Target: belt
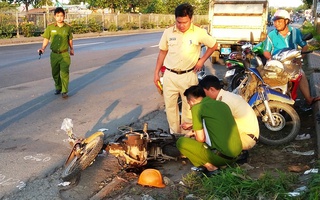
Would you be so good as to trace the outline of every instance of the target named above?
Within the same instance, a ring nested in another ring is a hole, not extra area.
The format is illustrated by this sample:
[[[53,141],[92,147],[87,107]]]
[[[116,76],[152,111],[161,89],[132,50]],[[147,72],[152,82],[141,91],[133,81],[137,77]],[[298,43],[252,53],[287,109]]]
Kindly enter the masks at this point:
[[[219,151],[216,149],[212,149],[212,150],[214,153],[222,158],[229,160],[233,160],[237,158],[238,157],[230,157],[223,154]]]
[[[166,68],[167,70],[177,74],[182,74],[193,71],[194,67],[193,68],[186,70],[182,70],[184,71],[179,70],[177,71],[172,69]]]
[[[258,142],[258,138],[252,134],[247,134],[248,136],[252,138],[255,142]]]
[[[67,52],[68,52],[68,49],[60,51],[56,51],[52,50],[53,53],[60,54]]]

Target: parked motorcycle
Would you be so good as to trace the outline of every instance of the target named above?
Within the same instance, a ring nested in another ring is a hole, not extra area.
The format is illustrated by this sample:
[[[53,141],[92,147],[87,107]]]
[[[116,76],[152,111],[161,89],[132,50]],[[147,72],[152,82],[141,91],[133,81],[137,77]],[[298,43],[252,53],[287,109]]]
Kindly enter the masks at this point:
[[[65,163],[61,177],[65,181],[70,181],[77,177],[82,171],[92,164],[98,154],[104,150],[108,153],[118,158],[120,165],[124,168],[136,168],[145,166],[149,160],[164,162],[170,160],[177,160],[181,155],[175,144],[178,137],[183,136],[178,134],[169,134],[160,129],[158,130],[148,130],[148,126],[145,122],[143,130],[134,130],[126,125],[118,128],[121,134],[116,136],[114,140],[110,142],[104,143],[104,134],[102,129],[87,138],[78,138],[72,131],[73,125],[71,119],[67,118],[63,121],[61,129],[67,133],[72,149]]]
[[[223,80],[224,84],[227,86],[226,90],[233,91],[241,82],[246,76],[245,69],[243,63],[244,58],[245,60],[245,55],[251,52],[256,56],[260,58],[264,66],[279,65],[279,66],[283,65],[288,71],[291,68],[300,69],[301,64],[300,59],[301,61],[301,55],[297,55],[299,54],[298,50],[290,49],[284,49],[272,57],[272,60],[277,60],[275,61],[267,62],[263,54],[263,43],[261,42],[254,46],[251,42],[245,41],[240,41],[237,43],[241,44],[242,52],[232,52],[229,56],[225,63],[228,69]],[[299,83],[301,79],[301,73],[300,76],[294,76],[288,81],[289,85],[289,88],[292,88],[291,93],[292,91],[291,97],[295,100],[297,95],[296,93]],[[269,85],[281,87],[285,87],[283,83],[270,83],[267,77],[263,75],[263,78]],[[305,41],[312,39],[313,35],[310,33],[304,35],[302,39]],[[304,52],[301,54],[309,53],[312,51]],[[279,61],[280,63],[276,63]]]
[[[247,51],[246,58],[243,62],[246,70],[246,75],[244,79],[234,92],[242,96],[254,110],[258,118],[260,129],[260,134],[259,139],[262,143],[270,145],[281,145],[294,140],[300,128],[300,120],[299,116],[292,106],[295,101],[288,95],[277,89],[274,89],[265,82],[259,71],[263,71],[264,66],[261,60],[258,56],[255,56],[253,52]]]
[[[225,61],[225,65],[228,70],[227,70],[223,79],[223,82],[226,87],[225,88],[226,90],[231,91],[238,87],[241,82],[245,77],[246,76],[245,69],[243,62],[244,61],[246,57],[246,53],[252,51],[257,56],[259,56],[263,63],[267,63],[263,55],[263,53],[262,42],[256,45],[252,45],[249,41],[239,41],[238,44],[241,45],[242,52],[234,52],[230,53],[228,57]]]

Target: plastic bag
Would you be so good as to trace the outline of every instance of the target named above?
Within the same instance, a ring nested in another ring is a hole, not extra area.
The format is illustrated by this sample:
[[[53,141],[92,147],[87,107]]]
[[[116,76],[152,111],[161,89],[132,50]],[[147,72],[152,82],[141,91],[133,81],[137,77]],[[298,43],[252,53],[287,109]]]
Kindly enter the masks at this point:
[[[68,118],[65,118],[62,123],[61,128],[63,130],[69,134],[73,134],[72,133],[73,126],[72,119]]]

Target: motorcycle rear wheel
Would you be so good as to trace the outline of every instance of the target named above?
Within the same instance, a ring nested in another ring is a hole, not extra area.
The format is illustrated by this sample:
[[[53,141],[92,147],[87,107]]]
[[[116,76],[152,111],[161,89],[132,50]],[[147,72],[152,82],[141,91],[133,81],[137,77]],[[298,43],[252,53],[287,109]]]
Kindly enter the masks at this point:
[[[263,103],[257,106],[253,108],[258,118],[259,125],[260,129],[260,133],[259,140],[263,143],[269,145],[280,145],[285,144],[295,139],[300,129],[300,120],[299,116],[292,106],[281,102],[273,101],[269,101],[269,106],[277,126],[272,126],[269,118],[266,123],[261,120],[266,114],[266,109]]]
[[[244,79],[245,79],[246,75],[244,72],[243,70],[243,72],[236,74],[233,78],[231,84],[231,91],[232,91],[237,88]]]
[[[67,181],[68,181],[76,177],[81,171],[82,170],[86,169],[94,160],[102,148],[104,135],[102,134],[96,133],[84,140],[81,151],[82,153],[80,157],[74,157],[71,162],[70,162],[66,165],[65,166],[61,176],[62,180]]]

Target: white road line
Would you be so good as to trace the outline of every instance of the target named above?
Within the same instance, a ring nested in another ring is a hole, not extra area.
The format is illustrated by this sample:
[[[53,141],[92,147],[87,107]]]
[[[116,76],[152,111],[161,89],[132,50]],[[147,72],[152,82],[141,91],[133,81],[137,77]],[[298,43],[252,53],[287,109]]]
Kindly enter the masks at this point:
[[[97,44],[106,43],[104,42],[98,42],[94,43],[88,43],[75,45],[73,46],[84,46]]]
[[[152,45],[154,46],[149,46],[152,47],[158,47],[160,45]]]

